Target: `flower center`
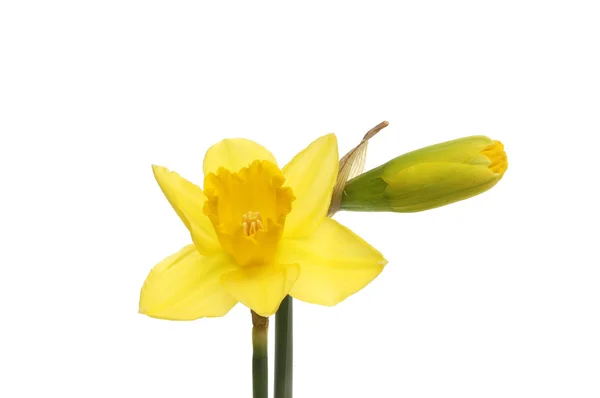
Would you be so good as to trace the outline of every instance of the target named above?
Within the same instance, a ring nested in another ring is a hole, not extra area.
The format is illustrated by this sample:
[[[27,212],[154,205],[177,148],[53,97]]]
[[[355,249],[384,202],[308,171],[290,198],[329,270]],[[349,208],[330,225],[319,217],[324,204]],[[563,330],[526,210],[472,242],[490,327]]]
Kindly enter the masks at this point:
[[[248,211],[247,213],[243,215],[242,228],[243,231],[246,236],[251,236],[255,234],[259,230],[263,229],[263,225],[261,216],[259,212]]]
[[[274,164],[264,160],[257,160],[236,172],[221,168],[216,173],[210,173],[205,177],[204,192],[207,198],[204,204],[203,212],[210,218],[222,248],[232,256],[240,266],[251,266],[269,263],[273,258],[283,231],[287,214],[291,212],[291,204],[294,198],[291,188],[283,186],[285,180],[280,169]]]

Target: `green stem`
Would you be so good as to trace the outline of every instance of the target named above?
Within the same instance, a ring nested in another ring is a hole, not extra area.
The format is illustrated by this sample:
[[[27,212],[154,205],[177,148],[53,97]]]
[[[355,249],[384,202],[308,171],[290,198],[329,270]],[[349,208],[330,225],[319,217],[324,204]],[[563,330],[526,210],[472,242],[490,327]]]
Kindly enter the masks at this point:
[[[268,318],[260,316],[252,311],[252,319],[253,325],[252,334],[253,352],[252,365],[253,387],[253,398],[268,398],[268,356],[267,352],[268,332]]]
[[[275,316],[275,375],[274,394],[275,398],[292,398],[293,366],[293,301],[291,296],[287,296],[282,302]]]

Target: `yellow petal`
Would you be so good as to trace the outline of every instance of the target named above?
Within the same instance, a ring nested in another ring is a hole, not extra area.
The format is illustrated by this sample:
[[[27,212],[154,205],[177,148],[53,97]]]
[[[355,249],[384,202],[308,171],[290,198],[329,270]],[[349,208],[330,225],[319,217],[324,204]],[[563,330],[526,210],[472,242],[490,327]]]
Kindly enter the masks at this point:
[[[206,198],[203,192],[199,187],[183,178],[178,174],[160,166],[152,165],[154,175],[162,191],[171,205],[188,229],[197,248],[201,253],[207,255],[220,250],[220,246],[212,224],[209,218],[203,213],[203,206]]]
[[[332,192],[336,181],[338,169],[338,154],[337,141],[334,134],[328,134],[316,140],[305,149],[294,157],[282,170],[285,180],[284,186],[290,186],[296,199],[292,205],[292,211],[287,217],[283,237],[301,237],[310,235],[319,225],[326,215],[331,201]]]
[[[211,173],[216,173],[221,166],[232,172],[238,172],[241,168],[249,166],[254,160],[266,160],[278,165],[273,155],[269,151],[259,144],[247,139],[237,138],[235,139],[225,139],[209,148],[204,158],[203,169],[205,176]]]
[[[279,249],[275,261],[284,262],[294,262],[300,264],[300,276],[293,286],[290,295],[302,301],[329,306],[337,304],[363,288],[375,278],[382,270],[387,262],[379,252],[347,228],[332,219],[326,218],[311,236],[299,239],[284,239],[280,242]]]
[[[178,252],[168,257],[155,266],[151,271],[142,287],[139,306],[139,312],[150,317],[173,320],[191,320],[203,317],[217,317],[225,315],[237,302],[223,288],[220,282],[221,275],[237,267],[232,261],[229,256],[222,252],[207,257],[201,255],[196,249],[194,245],[188,245]]]
[[[250,267],[242,267],[223,275],[221,279],[221,282],[227,292],[236,299],[258,314],[266,317],[274,314],[279,307],[281,302],[289,292],[299,275],[299,268],[297,264],[293,264],[279,265],[272,264]]]

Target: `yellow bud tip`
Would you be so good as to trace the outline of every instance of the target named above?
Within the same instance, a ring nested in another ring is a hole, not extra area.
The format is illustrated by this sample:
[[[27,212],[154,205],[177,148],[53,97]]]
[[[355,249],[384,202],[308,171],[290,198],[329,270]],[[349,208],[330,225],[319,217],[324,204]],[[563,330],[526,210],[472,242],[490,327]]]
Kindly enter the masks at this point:
[[[490,162],[488,168],[495,173],[499,174],[501,179],[508,166],[506,151],[505,153],[504,149],[504,145],[500,141],[494,140],[492,144],[482,150],[481,154],[487,157]]]

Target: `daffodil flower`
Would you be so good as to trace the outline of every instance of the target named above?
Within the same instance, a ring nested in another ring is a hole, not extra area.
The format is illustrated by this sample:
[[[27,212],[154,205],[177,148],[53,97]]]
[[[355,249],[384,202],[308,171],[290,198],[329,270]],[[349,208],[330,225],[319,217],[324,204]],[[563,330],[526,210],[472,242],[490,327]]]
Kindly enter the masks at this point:
[[[162,191],[189,231],[193,242],[162,261],[152,269],[141,290],[140,312],[152,317],[175,320],[191,320],[203,317],[216,317],[225,315],[239,301],[261,316],[269,316],[275,313],[284,297],[288,294],[302,301],[324,305],[334,305],[362,289],[380,273],[387,262],[379,252],[347,228],[326,216],[338,170],[338,154],[336,136],[330,134],[316,140],[280,169],[271,153],[255,142],[244,139],[227,139],[211,147],[204,157],[204,190],[164,167],[153,166],[154,175]]]
[[[507,157],[502,143],[484,136],[471,136],[419,149],[396,158],[349,181],[345,186],[341,201],[341,210],[361,211],[416,212],[435,208],[469,198],[489,190],[500,181],[508,167]]]

